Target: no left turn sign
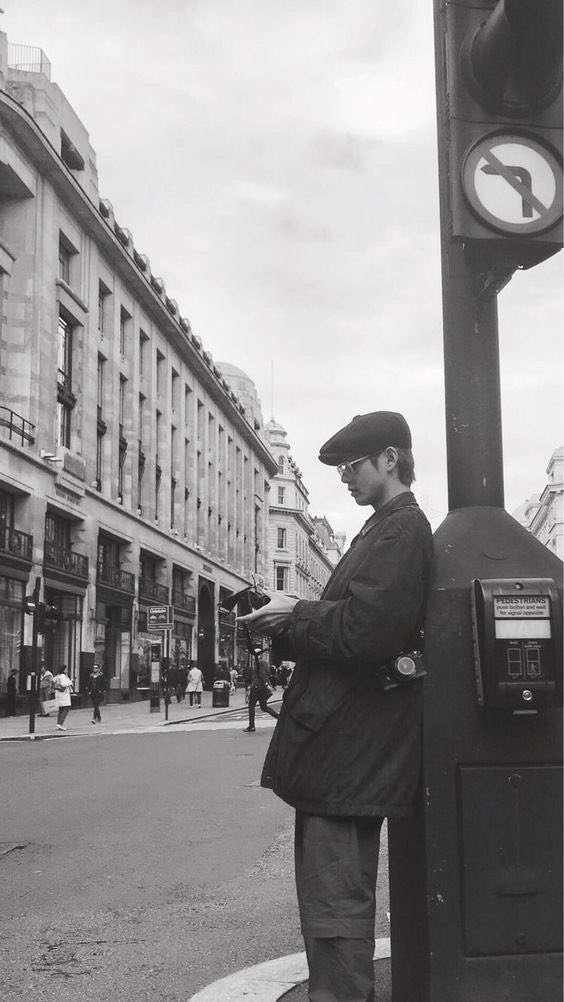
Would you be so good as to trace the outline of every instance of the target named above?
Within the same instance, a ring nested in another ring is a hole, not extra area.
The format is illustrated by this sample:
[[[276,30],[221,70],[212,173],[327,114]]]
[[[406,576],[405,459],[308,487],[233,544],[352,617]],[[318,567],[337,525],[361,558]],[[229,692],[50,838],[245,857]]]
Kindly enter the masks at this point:
[[[468,153],[463,164],[462,173],[463,190],[475,213],[490,226],[503,233],[524,235],[542,232],[557,222],[562,214],[562,168],[556,156],[547,148],[528,135],[496,133],[481,139]]]

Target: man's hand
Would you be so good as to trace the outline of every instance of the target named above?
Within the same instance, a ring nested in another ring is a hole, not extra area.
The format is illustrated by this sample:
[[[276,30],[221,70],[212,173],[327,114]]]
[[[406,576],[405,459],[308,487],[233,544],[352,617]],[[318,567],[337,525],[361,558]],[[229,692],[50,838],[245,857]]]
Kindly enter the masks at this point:
[[[271,600],[263,607],[245,616],[238,617],[237,621],[246,624],[254,630],[263,633],[275,633],[281,630],[288,624],[291,614],[298,599],[280,592],[270,592],[263,588],[260,592]]]

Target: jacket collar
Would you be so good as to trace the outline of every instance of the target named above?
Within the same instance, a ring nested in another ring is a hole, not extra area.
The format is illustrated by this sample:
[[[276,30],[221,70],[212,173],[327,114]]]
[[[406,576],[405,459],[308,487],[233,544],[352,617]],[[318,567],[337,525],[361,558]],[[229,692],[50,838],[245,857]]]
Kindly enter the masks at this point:
[[[410,491],[406,491],[397,495],[384,505],[376,510],[370,518],[366,522],[356,538],[364,536],[392,512],[406,506],[412,506],[417,504],[414,494]]]

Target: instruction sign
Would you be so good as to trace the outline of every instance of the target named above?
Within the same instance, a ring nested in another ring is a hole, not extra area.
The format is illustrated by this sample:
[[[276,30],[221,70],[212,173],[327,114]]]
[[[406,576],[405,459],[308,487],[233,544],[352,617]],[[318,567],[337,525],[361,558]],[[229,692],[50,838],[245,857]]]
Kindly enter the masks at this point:
[[[168,605],[147,608],[147,630],[153,632],[158,632],[166,630],[171,630],[173,627],[173,613],[172,606]]]
[[[485,222],[502,233],[523,235],[539,233],[553,226],[561,218],[563,205],[562,192],[562,168],[555,154],[549,149],[527,134],[494,133],[480,140],[470,151],[464,161],[462,171],[462,184],[465,195],[476,214]]]

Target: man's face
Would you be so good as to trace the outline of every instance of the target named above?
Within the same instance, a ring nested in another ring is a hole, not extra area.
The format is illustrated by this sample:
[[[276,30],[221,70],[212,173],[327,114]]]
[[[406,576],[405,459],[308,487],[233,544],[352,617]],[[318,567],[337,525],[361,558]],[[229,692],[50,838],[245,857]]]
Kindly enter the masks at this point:
[[[341,476],[342,482],[346,484],[351,495],[359,506],[371,505],[377,507],[386,502],[389,485],[389,476],[386,470],[386,453],[381,453],[376,457],[364,459],[351,467],[347,467]]]

